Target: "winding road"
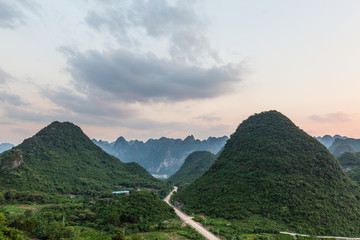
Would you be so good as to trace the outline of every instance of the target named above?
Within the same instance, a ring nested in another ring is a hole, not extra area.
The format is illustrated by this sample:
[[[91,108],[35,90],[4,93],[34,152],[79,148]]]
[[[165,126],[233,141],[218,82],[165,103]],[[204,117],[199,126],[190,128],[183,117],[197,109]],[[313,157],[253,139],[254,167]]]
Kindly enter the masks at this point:
[[[164,201],[174,209],[176,214],[177,214],[182,221],[193,228],[208,240],[220,240],[220,238],[216,236],[198,223],[196,222],[190,217],[178,209],[170,203],[170,198],[173,193],[179,188],[175,187],[174,188],[164,199]],[[317,238],[322,239],[329,238],[339,240],[360,240],[360,238],[339,237],[335,236],[314,236]],[[310,237],[310,235],[286,232],[279,232],[280,234],[284,234],[293,236],[296,240],[297,236],[301,236]]]
[[[203,236],[204,236],[205,239],[212,240],[220,240],[220,238],[219,238],[212,233],[207,230],[207,229],[200,225],[196,222],[190,217],[178,209],[170,203],[170,198],[173,193],[179,188],[175,187],[174,188],[164,199],[165,202],[172,207],[175,211],[175,212],[182,221],[193,228]]]

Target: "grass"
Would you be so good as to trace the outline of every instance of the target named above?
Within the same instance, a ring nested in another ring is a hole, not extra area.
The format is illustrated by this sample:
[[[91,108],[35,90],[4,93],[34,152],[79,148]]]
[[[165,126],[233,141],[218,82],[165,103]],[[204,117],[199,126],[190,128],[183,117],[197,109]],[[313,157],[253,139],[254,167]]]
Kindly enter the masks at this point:
[[[89,239],[96,240],[109,240],[111,239],[111,235],[108,233],[97,230],[91,228],[74,226],[72,227],[71,227],[74,231],[74,236],[71,238],[74,240],[85,240]]]
[[[143,233],[142,236],[145,240],[156,240],[154,239],[161,240],[170,240],[172,239],[168,237],[166,233],[160,232],[150,232],[146,233]]]
[[[29,210],[33,211],[37,211],[41,209],[44,205],[30,205],[22,204],[20,205],[7,205],[2,207],[3,211],[12,214],[22,214],[26,211]]]
[[[213,218],[207,217],[204,219],[199,215],[195,215],[194,220],[201,223],[204,226],[212,233],[226,239],[263,239],[272,240],[274,239],[279,240],[291,240],[295,239],[291,236],[287,235],[278,234],[278,230],[282,229],[286,229],[286,226],[278,224],[279,223],[257,215],[254,215],[248,218],[240,220],[227,220],[220,218]]]
[[[188,239],[198,240],[202,240],[205,238],[195,230],[192,228],[188,226],[186,226],[177,231],[177,234],[183,236]]]

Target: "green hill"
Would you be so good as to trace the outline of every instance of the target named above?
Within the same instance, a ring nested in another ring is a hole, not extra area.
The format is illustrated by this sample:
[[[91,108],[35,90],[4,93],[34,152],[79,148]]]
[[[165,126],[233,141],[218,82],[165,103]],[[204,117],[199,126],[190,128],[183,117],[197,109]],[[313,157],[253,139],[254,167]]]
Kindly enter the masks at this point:
[[[126,187],[139,187],[160,188],[163,184],[154,178],[139,165],[135,163],[124,163],[106,153],[92,142],[83,132],[80,128],[69,122],[54,122],[49,125],[30,138],[23,141],[23,143],[0,155],[0,191],[11,189],[15,189],[19,191],[33,191],[67,193],[75,193],[86,194],[101,191],[117,190]]]
[[[346,173],[351,179],[359,183],[360,183],[360,153],[358,152],[347,152],[343,154],[338,158],[339,162]]]
[[[336,157],[338,157],[342,155],[343,153],[350,152],[354,152],[356,151],[353,145],[352,146],[353,141],[349,141],[348,139],[336,139],[333,144],[329,147],[329,151]]]
[[[210,167],[214,162],[215,160],[215,155],[210,152],[206,151],[197,151],[192,153],[185,159],[184,163],[180,169],[166,181],[170,183],[177,186],[190,184],[191,183],[197,178],[203,175]]]
[[[358,185],[350,181],[341,168],[338,162],[323,145],[293,124],[288,118],[275,110],[254,115],[242,122],[226,144],[223,151],[209,170],[202,176],[174,196],[174,202],[184,206],[185,211],[205,214],[214,217],[221,217],[229,219],[246,219],[256,216],[278,222],[280,227],[286,225],[287,229],[282,228],[277,230],[286,230],[309,234],[326,235],[354,236],[359,234],[360,216],[359,192]]]

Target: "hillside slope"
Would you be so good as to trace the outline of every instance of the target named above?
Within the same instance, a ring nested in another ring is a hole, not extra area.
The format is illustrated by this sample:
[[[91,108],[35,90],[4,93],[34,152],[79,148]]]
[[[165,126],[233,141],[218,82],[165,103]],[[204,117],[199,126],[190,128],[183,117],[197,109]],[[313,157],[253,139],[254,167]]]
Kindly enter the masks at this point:
[[[358,152],[347,152],[343,154],[338,158],[339,162],[346,173],[349,177],[351,179],[355,181],[360,184],[360,153]]]
[[[205,174],[176,195],[174,200],[185,205],[184,209],[199,213],[203,213],[215,217],[222,217],[230,219],[245,219],[252,216],[257,215],[279,222],[279,225],[286,224],[289,229],[279,229],[319,235],[327,234],[347,236],[359,234],[360,215],[359,192],[358,185],[350,181],[341,168],[338,162],[321,143],[298,128],[287,117],[276,111],[270,111],[254,115],[242,122],[228,141],[223,151],[212,166]]]
[[[72,193],[90,193],[95,191],[112,190],[116,190],[125,187],[159,187],[163,184],[155,179],[144,169],[136,163],[130,163],[126,164],[111,156],[98,147],[84,134],[80,128],[71,123],[54,122],[43,129],[31,138],[27,139],[21,144],[5,152],[0,155],[0,190],[13,188],[21,191],[28,190],[33,190],[47,192]]]
[[[171,184],[177,186],[186,185],[191,183],[197,178],[203,175],[211,166],[214,163],[215,159],[215,155],[210,152],[204,151],[197,151],[192,153],[185,159],[184,163],[180,169],[166,181],[170,183]]]
[[[329,151],[336,157],[338,157],[342,155],[343,153],[348,152],[360,152],[360,139],[346,138],[348,139],[336,139],[333,143],[329,148]]]

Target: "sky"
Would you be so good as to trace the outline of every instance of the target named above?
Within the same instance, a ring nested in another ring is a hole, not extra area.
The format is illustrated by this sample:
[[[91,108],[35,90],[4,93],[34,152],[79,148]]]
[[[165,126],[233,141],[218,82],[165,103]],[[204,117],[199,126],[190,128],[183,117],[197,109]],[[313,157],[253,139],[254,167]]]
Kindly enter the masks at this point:
[[[298,126],[313,136],[331,135],[338,134],[356,138],[360,138],[360,2],[356,0],[222,0],[121,0],[61,0],[0,0],[0,142],[20,143],[53,121],[69,121],[79,125],[90,138],[112,141],[123,135],[127,140],[167,137],[182,138],[191,135],[201,139],[232,134],[241,122],[253,114],[269,110],[278,110],[288,117]]]

